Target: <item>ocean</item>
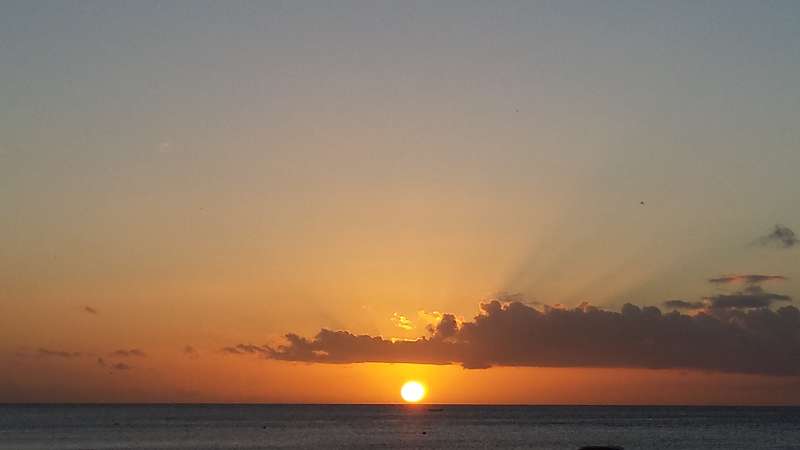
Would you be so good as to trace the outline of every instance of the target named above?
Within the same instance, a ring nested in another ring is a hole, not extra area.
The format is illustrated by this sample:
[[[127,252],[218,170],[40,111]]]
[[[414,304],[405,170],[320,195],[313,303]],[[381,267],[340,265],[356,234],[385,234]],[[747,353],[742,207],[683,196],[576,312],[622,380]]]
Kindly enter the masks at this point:
[[[0,405],[0,449],[197,449],[330,448],[493,448],[574,449],[590,445],[612,445],[633,449],[800,449],[800,407],[694,407],[413,405]]]

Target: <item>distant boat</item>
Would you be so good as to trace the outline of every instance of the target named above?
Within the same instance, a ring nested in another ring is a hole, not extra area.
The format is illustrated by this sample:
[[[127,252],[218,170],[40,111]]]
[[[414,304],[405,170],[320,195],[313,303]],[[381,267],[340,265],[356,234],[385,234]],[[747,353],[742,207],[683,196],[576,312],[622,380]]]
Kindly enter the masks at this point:
[[[624,450],[624,448],[619,446],[585,446],[578,449],[581,450]]]
[[[441,412],[445,410],[442,408],[428,408],[428,411],[431,412]]]

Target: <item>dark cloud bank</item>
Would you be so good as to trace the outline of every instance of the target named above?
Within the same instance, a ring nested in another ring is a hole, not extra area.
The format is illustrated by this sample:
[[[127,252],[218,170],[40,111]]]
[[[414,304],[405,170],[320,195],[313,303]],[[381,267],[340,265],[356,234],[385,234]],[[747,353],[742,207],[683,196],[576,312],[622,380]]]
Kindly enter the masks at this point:
[[[270,359],[322,363],[350,363],[373,362],[442,364],[460,364],[465,368],[476,369],[494,366],[681,368],[727,372],[778,375],[800,375],[800,310],[792,306],[785,306],[778,309],[739,307],[709,308],[690,315],[675,311],[664,313],[653,306],[641,307],[626,303],[620,312],[607,311],[585,304],[573,309],[564,309],[545,306],[538,309],[519,302],[504,303],[492,301],[481,305],[481,312],[473,320],[459,323],[453,315],[445,314],[430,336],[413,341],[395,341],[379,337],[323,329],[312,339],[291,333],[286,335],[287,343],[278,346],[243,344],[223,349],[226,353],[259,355]]]

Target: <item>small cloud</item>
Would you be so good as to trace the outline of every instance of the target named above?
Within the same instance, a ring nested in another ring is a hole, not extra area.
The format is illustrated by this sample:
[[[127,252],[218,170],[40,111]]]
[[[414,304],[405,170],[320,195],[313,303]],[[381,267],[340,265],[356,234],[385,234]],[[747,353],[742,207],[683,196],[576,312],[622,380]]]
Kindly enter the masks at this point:
[[[88,313],[88,314],[97,315],[98,313],[97,309],[87,305],[82,308],[82,311]]]
[[[667,308],[675,310],[691,310],[702,309],[707,305],[703,302],[697,301],[693,302],[682,300],[669,300],[662,303]]]
[[[129,370],[133,368],[133,366],[120,362],[115,363],[113,362],[108,362],[103,358],[101,357],[97,359],[97,363],[100,367],[107,368],[114,370]]]
[[[412,322],[405,316],[394,312],[390,320],[395,326],[404,330],[412,330],[414,327]]]
[[[487,299],[487,301],[497,300],[503,303],[517,302],[522,303],[527,303],[525,297],[522,293],[516,292],[499,292],[492,298]]]
[[[194,359],[199,358],[199,353],[197,349],[190,345],[186,345],[183,349],[183,354],[188,357]]]
[[[800,242],[797,237],[795,232],[788,227],[779,224],[778,223],[770,233],[758,239],[757,243],[763,246],[775,246],[781,248],[792,248]]]
[[[269,355],[269,346],[261,346],[250,344],[239,344],[232,347],[224,347],[221,352],[225,353],[238,355],[247,354],[256,354]]]
[[[121,349],[115,351],[110,354],[110,356],[123,357],[127,358],[128,357],[147,357],[146,353],[139,349],[131,349],[129,350],[125,349]]]
[[[737,283],[752,284],[757,284],[770,281],[785,281],[786,277],[778,275],[745,274],[732,274],[708,279],[708,282],[714,284],[733,284]]]
[[[77,358],[82,356],[82,353],[78,352],[73,352],[57,350],[51,350],[44,348],[39,348],[37,351],[37,355],[41,357],[54,357],[70,359],[71,358]]]
[[[419,319],[426,323],[432,324],[436,324],[440,321],[442,317],[442,313],[438,311],[429,312],[425,310],[419,310],[418,315]]]

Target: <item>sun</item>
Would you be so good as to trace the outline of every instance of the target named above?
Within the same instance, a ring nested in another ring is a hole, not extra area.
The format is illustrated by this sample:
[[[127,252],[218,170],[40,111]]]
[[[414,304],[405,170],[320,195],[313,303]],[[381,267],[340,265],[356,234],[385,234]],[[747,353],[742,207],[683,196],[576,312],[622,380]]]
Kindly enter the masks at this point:
[[[415,381],[408,381],[404,383],[400,391],[401,396],[406,402],[413,403],[418,402],[424,398],[426,394],[426,390],[424,385],[419,382]]]

